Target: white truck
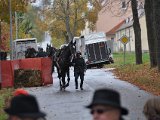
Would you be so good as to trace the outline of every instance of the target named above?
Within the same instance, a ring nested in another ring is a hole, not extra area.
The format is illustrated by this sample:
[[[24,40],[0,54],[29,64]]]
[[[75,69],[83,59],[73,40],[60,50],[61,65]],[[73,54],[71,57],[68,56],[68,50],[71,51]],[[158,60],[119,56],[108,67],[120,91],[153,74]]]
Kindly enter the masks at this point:
[[[36,38],[27,38],[25,39],[17,39],[13,41],[13,59],[24,59],[25,57],[25,51],[29,48],[33,48],[37,51],[38,51],[37,40]]]
[[[106,36],[104,32],[97,32],[99,33],[94,33],[87,35],[79,37],[75,37],[74,39],[76,42],[76,51],[81,51],[83,57],[84,57],[88,68],[95,67],[101,67],[99,68],[103,67],[104,64],[108,63],[112,63],[114,62],[113,59],[111,51],[111,47],[109,43],[111,41],[107,41]]]

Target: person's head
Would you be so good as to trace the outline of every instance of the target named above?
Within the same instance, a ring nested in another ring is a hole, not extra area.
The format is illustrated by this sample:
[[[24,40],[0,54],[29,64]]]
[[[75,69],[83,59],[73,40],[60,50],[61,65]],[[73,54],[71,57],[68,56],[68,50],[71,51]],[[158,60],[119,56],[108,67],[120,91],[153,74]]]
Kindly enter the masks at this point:
[[[156,120],[160,119],[160,97],[155,97],[150,99],[145,103],[144,107],[143,112],[147,119],[148,120],[152,120],[154,117],[154,120]]]
[[[11,103],[9,107],[3,110],[9,115],[8,120],[37,120],[41,118],[43,119],[41,120],[43,120],[46,115],[46,114],[40,111],[38,103],[35,97],[31,95],[17,95],[19,96],[14,96],[11,101]]]
[[[76,57],[79,58],[81,57],[81,52],[79,51],[76,52]]]
[[[110,89],[98,89],[100,90],[96,90],[94,94],[93,99],[90,105],[87,106],[87,108],[91,109],[90,113],[92,114],[93,118],[93,120],[120,120],[122,119],[122,115],[126,115],[128,114],[128,110],[127,109],[122,107],[121,105],[120,96],[118,92]]]

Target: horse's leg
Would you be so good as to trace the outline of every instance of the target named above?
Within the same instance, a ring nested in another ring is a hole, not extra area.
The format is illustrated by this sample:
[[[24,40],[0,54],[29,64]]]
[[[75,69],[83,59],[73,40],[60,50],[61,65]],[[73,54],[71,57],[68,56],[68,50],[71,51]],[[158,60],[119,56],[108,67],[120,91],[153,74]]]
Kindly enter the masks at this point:
[[[66,85],[65,84],[65,72],[64,71],[62,72],[61,70],[62,74],[61,72],[62,78],[62,86],[65,90]]]
[[[62,84],[61,79],[59,79],[60,91],[61,91],[63,87],[62,88]]]
[[[70,86],[69,85],[70,79],[70,69],[68,67],[67,72],[67,78],[68,84],[67,82],[66,87]]]
[[[52,63],[52,73],[55,71],[54,66],[55,66],[55,62],[53,60]]]

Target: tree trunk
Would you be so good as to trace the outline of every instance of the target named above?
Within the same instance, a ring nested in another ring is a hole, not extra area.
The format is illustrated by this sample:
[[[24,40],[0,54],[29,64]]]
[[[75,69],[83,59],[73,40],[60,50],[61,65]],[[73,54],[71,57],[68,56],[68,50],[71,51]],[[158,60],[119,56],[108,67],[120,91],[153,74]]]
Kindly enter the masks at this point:
[[[1,45],[2,41],[1,36],[1,19],[0,22],[0,62],[1,60]],[[0,89],[1,91],[2,80],[2,76],[1,63],[0,64]]]
[[[156,43],[156,47],[157,59],[158,70],[160,73],[160,26],[159,21],[160,23],[159,19],[160,21],[160,13],[159,15],[160,11],[160,0],[152,0],[153,2],[153,9],[154,17],[154,21],[153,21],[155,29],[154,28],[155,32]]]
[[[69,9],[70,5],[69,4],[69,0],[67,0],[67,5],[65,14],[66,14],[65,18],[65,22],[67,34],[69,38],[69,41],[72,41],[73,37],[73,35],[71,31],[70,24],[70,20],[69,11],[70,13]]]
[[[70,41],[74,38],[73,37],[70,27],[70,23],[69,16],[66,16],[66,18],[65,22],[66,26],[67,34],[69,38],[69,42]]]
[[[137,1],[135,0],[131,0],[132,9],[133,17],[133,21],[134,19],[133,25],[135,36],[135,46],[136,60],[136,64],[142,64],[142,54],[141,39],[141,30],[139,20],[137,6]]]
[[[69,39],[69,38],[66,31],[64,33],[63,31],[63,36],[64,34],[66,44],[70,42]]]
[[[155,45],[156,41],[156,38],[154,33],[155,33],[153,21],[154,21],[153,8],[153,1],[151,0],[145,0],[145,7],[146,23],[147,28],[148,44],[149,48],[150,60],[150,67],[152,68],[157,66],[157,62],[156,47],[156,43]]]

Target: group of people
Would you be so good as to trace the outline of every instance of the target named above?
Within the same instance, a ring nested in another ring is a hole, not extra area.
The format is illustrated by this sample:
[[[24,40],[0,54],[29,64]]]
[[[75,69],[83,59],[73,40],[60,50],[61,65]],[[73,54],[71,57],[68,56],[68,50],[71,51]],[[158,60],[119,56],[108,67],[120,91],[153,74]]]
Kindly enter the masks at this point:
[[[128,110],[121,105],[121,101],[119,92],[116,91],[111,89],[105,89],[99,89],[94,92],[94,95],[91,103],[85,107],[90,109],[90,114],[92,115],[93,119],[94,120],[124,120],[122,116],[128,114]],[[10,105],[6,108],[4,110],[9,116],[8,115],[8,120],[45,120],[45,118],[46,114],[40,110],[38,103],[35,97],[24,90],[23,89],[19,89],[14,93],[14,97],[11,99],[10,104]],[[145,105],[144,108],[143,112],[146,117],[147,120],[160,120],[160,97],[155,97],[153,98],[148,100]]]

